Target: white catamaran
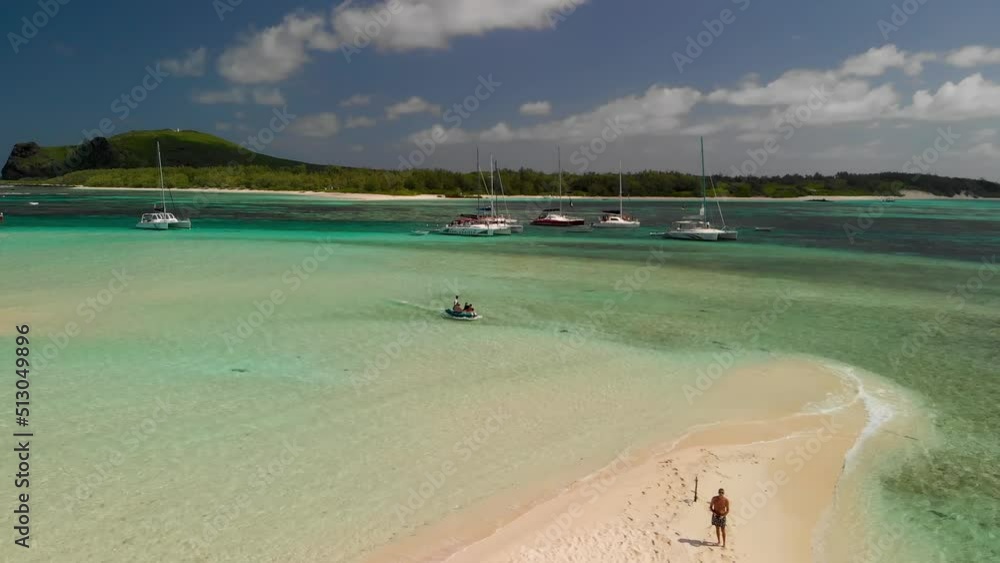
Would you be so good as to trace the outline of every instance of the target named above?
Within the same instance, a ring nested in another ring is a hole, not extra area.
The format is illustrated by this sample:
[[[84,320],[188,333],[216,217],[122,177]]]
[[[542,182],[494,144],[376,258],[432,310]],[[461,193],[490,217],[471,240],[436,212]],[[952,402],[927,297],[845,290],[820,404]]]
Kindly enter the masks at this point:
[[[136,224],[136,228],[150,230],[185,229],[191,229],[191,219],[179,219],[175,217],[173,213],[168,212],[166,205],[165,189],[163,176],[162,161],[159,142],[157,142],[157,155],[161,196],[161,201],[154,205],[154,211],[150,213],[146,213],[142,214],[140,221]]]
[[[623,194],[622,165],[620,161],[619,166],[619,206],[618,210],[605,210],[599,221],[592,224],[592,227],[599,228],[633,228],[641,226],[639,220],[623,212]]]
[[[725,228],[719,228],[712,225],[706,214],[706,203],[707,199],[706,190],[704,156],[704,143],[701,139],[701,163],[702,169],[701,180],[702,202],[698,215],[682,217],[682,219],[673,223],[669,231],[665,233],[664,237],[674,239],[704,241],[737,240],[737,231]]]
[[[722,213],[721,204],[711,175],[709,178],[713,189],[713,198],[716,202],[720,220],[722,224],[721,229],[722,233],[719,236],[719,240],[738,240],[738,232],[737,230],[726,225],[724,216]]]
[[[502,213],[498,204],[497,191],[491,188],[493,198],[493,206],[494,212],[490,218],[490,222],[509,229],[513,233],[523,233],[524,227],[518,220],[511,215],[507,204],[506,196],[499,165],[497,160],[491,156],[492,165],[491,176],[491,185],[494,170],[495,171],[500,195],[499,201],[503,206]]]
[[[491,155],[491,183],[487,185],[479,167],[479,154],[477,148],[477,170],[487,192],[488,199],[491,203],[489,207],[485,207],[477,203],[476,214],[463,214],[444,227],[433,232],[444,235],[473,237],[510,235],[513,231],[506,219],[496,215],[495,208],[493,159]],[[477,201],[482,200],[478,196]]]

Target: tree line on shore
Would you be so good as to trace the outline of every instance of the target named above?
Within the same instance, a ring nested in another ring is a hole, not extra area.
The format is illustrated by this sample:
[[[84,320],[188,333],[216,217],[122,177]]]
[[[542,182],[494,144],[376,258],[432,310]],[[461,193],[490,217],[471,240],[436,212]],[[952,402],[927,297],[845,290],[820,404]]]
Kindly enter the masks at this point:
[[[166,184],[173,188],[238,188],[279,191],[325,191],[403,195],[438,194],[450,197],[472,197],[483,193],[486,180],[474,172],[460,172],[438,169],[387,170],[311,164],[259,154],[219,137],[193,130],[136,130],[106,138],[97,136],[74,146],[41,146],[33,142],[16,144],[1,172],[4,179],[22,184],[48,184],[114,187],[151,187],[159,185],[156,146],[161,146]],[[913,189],[943,196],[966,194],[977,197],[1000,197],[1000,184],[984,180],[898,173],[857,174],[842,171],[832,176],[791,174],[766,176],[712,175],[707,195],[782,198],[833,195],[899,195],[902,190]],[[701,177],[674,171],[646,170],[624,174],[624,192],[633,197],[689,197],[701,195]],[[504,191],[508,195],[555,195],[558,190],[558,175],[525,168],[500,170]],[[614,197],[618,192],[618,173],[563,173],[563,193],[572,196]]]
[[[331,191],[348,193],[415,194],[439,194],[451,197],[472,197],[483,193],[483,182],[476,173],[465,173],[438,169],[384,170],[334,166],[312,167],[303,165],[283,167],[252,165],[247,166],[165,167],[164,172],[166,184],[172,188],[238,188],[281,191]],[[888,172],[869,174],[841,172],[833,176],[793,174],[745,177],[721,175],[712,177],[707,188],[709,196],[789,198],[807,196],[840,195],[899,195],[901,190],[912,189],[943,196],[969,195],[976,197],[1000,197],[1000,184],[982,179],[970,179]],[[151,187],[159,185],[157,168],[103,168],[79,170],[54,178],[19,179],[20,184],[47,184],[128,187]],[[700,178],[690,174],[649,170],[626,174],[624,178],[625,194],[632,197],[689,197],[701,195]],[[557,175],[524,168],[500,170],[504,191],[508,195],[551,195],[557,192]],[[618,192],[618,174],[610,173],[563,174],[563,193],[571,196],[614,197]]]

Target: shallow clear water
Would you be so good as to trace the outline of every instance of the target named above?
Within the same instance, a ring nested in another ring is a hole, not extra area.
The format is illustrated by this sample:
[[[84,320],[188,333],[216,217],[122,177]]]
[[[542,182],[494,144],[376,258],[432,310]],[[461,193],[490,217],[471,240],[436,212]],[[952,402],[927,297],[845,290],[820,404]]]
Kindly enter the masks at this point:
[[[194,231],[155,233],[129,229],[155,194],[0,189],[8,223],[0,227],[0,257],[7,273],[0,281],[0,358],[13,358],[13,324],[31,323],[37,365],[31,386],[37,446],[32,560],[117,561],[155,560],[198,561],[357,560],[362,554],[476,502],[603,463],[628,444],[646,444],[722,414],[690,409],[681,391],[724,350],[746,349],[740,360],[803,353],[862,368],[916,392],[940,439],[921,443],[898,435],[910,455],[886,459],[868,488],[877,522],[905,530],[902,545],[920,545],[915,561],[990,561],[999,558],[1000,413],[1000,277],[997,202],[935,201],[880,203],[754,202],[723,204],[728,223],[749,227],[737,244],[698,244],[652,239],[645,234],[698,205],[690,202],[631,202],[645,226],[637,231],[578,234],[531,228],[522,236],[477,240],[411,236],[409,231],[440,223],[470,207],[468,202],[350,203],[271,195],[174,193],[179,204],[193,209]],[[479,324],[443,322],[435,314],[459,292],[487,317]],[[543,203],[521,201],[510,207],[526,220]],[[574,213],[592,215],[609,203],[574,202]],[[874,560],[894,561],[899,552],[889,549]],[[11,417],[0,417],[0,427],[9,436]],[[774,316],[780,298],[791,304]]]

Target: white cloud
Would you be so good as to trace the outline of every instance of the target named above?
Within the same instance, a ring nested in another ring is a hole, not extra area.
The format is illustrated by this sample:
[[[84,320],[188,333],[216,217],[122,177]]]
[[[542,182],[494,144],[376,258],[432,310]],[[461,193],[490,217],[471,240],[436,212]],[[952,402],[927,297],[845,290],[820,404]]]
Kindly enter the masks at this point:
[[[933,53],[916,53],[908,56],[903,68],[905,73],[910,76],[916,76],[922,73],[924,63],[938,60],[938,55]]]
[[[820,91],[828,94],[829,99],[811,118],[816,123],[838,123],[886,117],[929,119],[946,119],[964,115],[993,115],[992,104],[985,98],[993,83],[976,82],[969,77],[958,86],[948,83],[933,97],[926,91],[917,92],[914,107],[905,112],[900,112],[898,107],[899,97],[891,83],[873,87],[867,79],[879,77],[894,68],[902,69],[907,75],[915,76],[921,73],[926,62],[938,60],[942,57],[934,53],[907,53],[890,44],[848,58],[837,70],[791,69],[767,84],[762,84],[752,75],[736,88],[720,88],[710,93],[707,98],[711,102],[742,106],[774,107],[793,106],[806,103]],[[1000,63],[1000,50],[974,46],[957,50],[944,57],[945,61],[956,66],[972,66],[977,64]],[[964,102],[977,106],[975,110],[958,108],[963,102],[955,97],[962,95],[972,97]],[[977,94],[974,90],[985,90]]]
[[[816,110],[808,120],[808,124],[832,124],[858,122],[867,122],[871,120],[895,114],[898,110],[900,97],[892,85],[887,84],[867,91],[857,96],[844,98],[833,97]]]
[[[496,30],[536,30],[551,29],[588,0],[391,0],[379,2],[369,7],[339,9],[335,12],[333,27],[340,39],[351,42],[356,34],[355,30],[376,21],[374,14],[389,15],[388,24],[380,27],[373,40],[375,45],[382,50],[404,51],[418,49],[440,49],[448,47],[450,40],[464,36],[479,36]]]
[[[757,75],[749,75],[735,87],[718,89],[706,95],[689,88],[653,87],[643,94],[621,98],[590,111],[538,125],[516,128],[503,121],[486,130],[470,131],[436,126],[411,136],[417,138],[438,135],[440,145],[472,141],[503,142],[517,141],[584,142],[599,137],[610,122],[629,135],[710,135],[733,129],[732,139],[742,142],[758,142],[774,136],[780,127],[818,126],[840,124],[861,123],[868,128],[875,128],[886,121],[905,122],[914,120],[959,119],[967,117],[1000,115],[1000,87],[976,75],[956,85],[946,83],[936,94],[918,92],[911,107],[903,108],[903,99],[892,82],[872,84],[869,79],[885,75],[891,69],[898,69],[909,75],[919,74],[925,62],[938,59],[939,55],[932,53],[907,53],[890,44],[847,59],[835,70],[792,69],[764,84]],[[703,100],[750,110],[700,123],[685,123],[693,107]],[[545,111],[544,102],[532,102],[520,107],[522,114]],[[846,156],[833,151],[831,157]]]
[[[885,158],[878,151],[882,145],[882,141],[877,139],[860,145],[838,145],[818,152],[811,155],[812,157],[824,159],[874,159]]]
[[[920,74],[925,62],[937,59],[934,53],[906,53],[892,44],[870,49],[862,54],[850,57],[836,70],[791,69],[767,84],[761,84],[755,76],[748,78],[738,88],[721,88],[710,93],[707,98],[710,102],[734,105],[793,109],[798,110],[800,105],[808,104],[810,109],[808,121],[813,124],[845,123],[892,116],[898,113],[899,96],[891,83],[874,87],[867,79],[884,75],[889,69],[898,68],[912,76]],[[781,119],[781,112],[772,111],[771,119]],[[758,125],[758,129],[768,130],[767,125]]]
[[[969,142],[974,143],[978,143],[997,137],[998,132],[997,129],[989,128],[985,129],[981,129],[973,132],[970,136]]]
[[[286,101],[281,91],[277,88],[268,88],[258,87],[253,90],[253,98],[255,103],[261,105],[284,105]]]
[[[629,96],[613,100],[589,112],[573,115],[565,119],[519,130],[515,133],[520,137],[557,140],[557,139],[582,140],[591,139],[601,136],[603,131],[612,123],[617,127],[623,128],[627,134],[650,134],[670,132],[678,130],[682,120],[702,98],[702,94],[691,88],[674,88],[662,86],[653,86],[640,96]]]
[[[905,118],[900,106],[902,99],[891,82],[874,86],[867,79],[884,75],[889,69],[899,68],[909,75],[919,74],[925,62],[936,59],[937,55],[930,53],[909,54],[898,49],[893,45],[886,45],[849,58],[836,70],[791,69],[765,85],[752,75],[736,88],[720,88],[707,95],[710,102],[727,104],[740,107],[755,107],[770,108],[767,114],[747,115],[723,118],[702,127],[707,133],[734,126],[743,131],[735,137],[742,142],[758,142],[772,136],[778,128],[790,124],[795,127],[864,122],[870,124],[881,119]]]
[[[841,70],[842,75],[851,75],[869,77],[879,76],[883,74],[890,68],[902,67],[906,61],[905,53],[899,51],[895,45],[889,44],[882,47],[873,48],[862,54],[847,59],[843,64]]]
[[[376,126],[376,120],[370,117],[364,116],[349,116],[346,121],[345,126],[347,129],[360,128],[368,128]]]
[[[498,123],[493,127],[480,133],[479,137],[481,141],[492,142],[508,142],[515,139],[515,132],[505,123]]]
[[[901,111],[901,117],[930,121],[959,120],[1000,116],[1000,86],[984,78],[979,72],[964,79],[957,84],[950,81],[941,86],[934,94],[925,89],[914,93],[912,105]]]
[[[227,90],[217,91],[208,91],[198,92],[193,95],[193,99],[196,103],[203,104],[241,104],[246,102],[246,94],[243,88],[234,87]]]
[[[351,107],[357,107],[366,106],[370,104],[372,96],[370,95],[354,94],[351,97],[341,101],[339,105],[346,108]]]
[[[746,122],[745,118],[731,117],[727,117],[715,121],[699,123],[685,128],[680,131],[680,135],[699,136],[706,136],[713,135],[726,129],[733,126],[738,126]]]
[[[705,129],[716,129],[712,133],[725,128],[734,127],[741,131],[735,138],[740,142],[759,143],[780,133],[784,137],[789,129],[798,129],[805,126],[813,126],[852,123],[870,123],[878,119],[895,116],[899,110],[899,97],[890,84],[873,89],[868,89],[856,92],[835,89],[825,92],[825,98],[818,97],[795,104],[772,108],[765,114],[756,114],[725,118],[713,124],[709,124]],[[846,97],[845,92],[852,94]]]
[[[973,147],[967,151],[969,155],[991,159],[1000,159],[1000,148],[991,142],[984,142],[986,143],[981,143]]]
[[[436,124],[429,129],[415,133],[409,136],[409,141],[419,144],[422,142],[425,143],[429,140],[436,144],[444,145],[465,143],[473,140],[473,136],[466,132],[458,128],[446,129],[440,124]]]
[[[268,88],[260,87],[250,90],[240,87],[233,87],[225,90],[196,92],[193,96],[193,100],[197,103],[210,105],[219,104],[244,104],[251,100],[255,103],[261,105],[282,105],[286,103],[284,96],[278,88]],[[242,119],[238,111],[237,118]]]
[[[218,59],[218,69],[221,75],[231,81],[239,83],[258,83],[275,82],[287,78],[299,69],[309,58],[308,53],[309,49],[329,51],[337,48],[337,41],[326,31],[326,20],[324,16],[295,13],[285,17],[281,23],[244,38],[235,46],[227,49]]]
[[[768,116],[746,116],[741,119],[728,119],[730,125],[735,122],[745,129],[767,131],[773,130],[780,122],[816,125],[865,121],[892,116],[897,112],[900,97],[890,83],[873,89],[867,82],[855,79],[838,79],[835,74],[796,70],[790,71],[778,79],[766,85],[746,85],[740,90],[717,90],[708,95],[708,100],[715,102],[724,102],[739,106],[763,106],[772,108]]]
[[[1000,64],[1000,48],[991,48],[983,46],[968,46],[949,53],[944,59],[947,63],[958,67],[967,68],[984,65]]]
[[[197,49],[188,51],[185,57],[181,59],[166,59],[159,61],[165,71],[176,77],[191,76],[202,76],[205,71],[207,54],[207,50],[204,46]]]
[[[323,138],[335,136],[340,131],[340,125],[338,117],[333,113],[326,112],[317,114],[302,116],[296,119],[290,126],[290,130],[295,133],[302,136]]]
[[[814,94],[814,89],[828,89],[836,86],[837,94],[842,97],[852,97],[867,91],[868,87],[866,82],[859,80],[850,80],[840,81],[836,73],[807,70],[790,70],[765,86],[753,81],[744,82],[738,89],[719,89],[709,93],[706,100],[716,103],[725,103],[738,106],[777,106],[804,103]]]
[[[739,134],[736,136],[736,140],[746,143],[759,143],[774,138],[774,133],[773,129],[754,131]]]
[[[506,123],[499,123],[491,128],[476,134],[457,129],[445,130],[440,125],[416,134],[410,138],[426,137],[435,133],[446,133],[446,140],[437,142],[444,144],[465,142],[471,139],[495,142],[524,141],[557,141],[586,142],[602,137],[616,139],[624,136],[672,133],[679,132],[682,120],[702,97],[701,93],[689,88],[673,88],[661,86],[653,86],[640,96],[629,96],[613,100],[591,111],[570,116],[564,119],[512,130]]]
[[[900,50],[892,44],[870,49],[866,52],[846,59],[839,72],[841,76],[879,77],[890,69],[897,68],[902,69],[908,76],[916,76],[922,73],[924,63],[939,59],[938,55],[934,53],[910,53]]]
[[[930,53],[908,53],[900,50],[892,44],[870,49],[864,53],[849,58],[844,62],[839,71],[839,76],[875,77],[884,75],[889,69],[900,68],[908,75],[915,76],[922,73],[924,63],[938,59],[936,54]]]
[[[385,108],[387,119],[392,120],[398,119],[400,116],[419,113],[430,113],[434,115],[438,115],[442,112],[440,106],[432,104],[422,98],[417,96],[413,96],[407,100]]]
[[[231,123],[223,122],[217,122],[215,125],[215,129],[218,131],[229,131],[233,129],[233,125]]]
[[[286,16],[281,23],[244,37],[220,56],[218,63],[219,72],[228,80],[239,83],[263,83],[283,80],[299,70],[309,59],[309,51],[333,51],[346,44],[361,49],[365,44],[355,44],[359,29],[364,30],[365,41],[372,41],[378,50],[400,51],[447,48],[451,39],[464,36],[478,36],[496,30],[535,30],[552,29],[588,0],[382,0],[366,7],[353,7],[345,3],[333,10],[330,18],[321,15],[298,12]]]
[[[519,109],[519,114],[527,116],[545,116],[551,114],[552,106],[549,101],[538,101],[536,102],[530,102],[522,104]]]

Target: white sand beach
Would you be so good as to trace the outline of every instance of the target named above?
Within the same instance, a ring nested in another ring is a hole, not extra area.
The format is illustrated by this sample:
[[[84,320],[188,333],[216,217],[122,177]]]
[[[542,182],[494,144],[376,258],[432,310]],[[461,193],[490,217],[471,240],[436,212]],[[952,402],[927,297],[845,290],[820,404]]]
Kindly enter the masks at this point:
[[[305,191],[301,190],[267,190],[236,188],[184,188],[177,191],[209,193],[235,193],[285,195],[296,195],[327,198],[346,201],[390,201],[401,200],[406,201],[447,199],[444,195],[434,194],[398,195],[363,193]],[[881,201],[884,196],[869,195],[863,196],[848,196],[824,195],[822,196],[805,196],[792,198],[748,197],[725,197],[713,198],[722,201],[804,201],[822,199],[829,201]],[[916,200],[945,199],[977,199],[964,195],[950,197],[940,196],[916,190],[903,190],[897,199]],[[80,190],[107,190],[160,191],[155,187],[110,187],[62,186]],[[638,196],[630,199],[653,201],[701,201],[698,197],[674,197]],[[507,198],[514,200],[547,200],[556,198],[548,195],[518,195]],[[618,199],[610,197],[572,196],[572,199],[583,200],[609,201]]]
[[[485,534],[489,524],[499,522],[495,515],[463,516],[378,553],[371,561],[444,561],[451,563],[578,562],[691,562],[800,563],[814,560],[814,550],[844,473],[846,458],[859,441],[871,417],[857,391],[826,367],[809,361],[781,360],[764,365],[750,366],[719,382],[697,400],[714,409],[729,401],[735,418],[695,429],[673,442],[645,451],[627,451],[598,472],[581,479]],[[727,547],[718,546],[707,502],[722,487],[731,501]],[[861,516],[848,490],[841,490],[838,511],[858,511],[847,519],[856,523]],[[864,549],[862,537],[850,551]]]

